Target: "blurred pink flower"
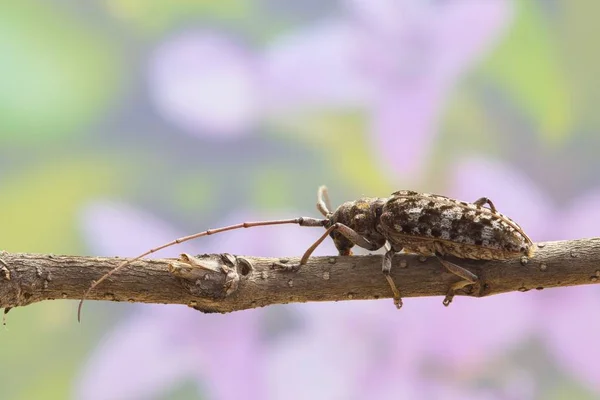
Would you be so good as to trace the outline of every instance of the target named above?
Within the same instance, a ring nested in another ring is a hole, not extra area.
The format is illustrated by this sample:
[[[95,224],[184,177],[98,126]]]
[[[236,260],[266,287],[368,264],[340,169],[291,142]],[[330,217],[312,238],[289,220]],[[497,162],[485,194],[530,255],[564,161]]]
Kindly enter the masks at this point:
[[[260,119],[286,118],[288,113],[294,114],[335,109],[363,110],[367,112],[374,138],[372,150],[383,163],[381,170],[406,179],[417,179],[429,153],[446,100],[461,74],[467,71],[500,37],[512,16],[512,2],[508,0],[450,0],[442,2],[424,2],[416,0],[376,0],[370,1],[348,0],[343,3],[341,15],[331,16],[318,24],[277,36],[263,50],[246,47],[216,32],[190,32],[179,35],[161,45],[155,52],[148,71],[149,90],[157,110],[166,119],[188,132],[205,135],[236,136],[249,132]]]
[[[513,301],[506,303],[497,297],[486,299],[459,299],[457,308],[451,307],[447,309],[441,305],[441,298],[405,299],[405,306],[400,313],[391,306],[389,301],[371,301],[313,304],[308,304],[298,311],[307,321],[305,331],[294,332],[279,341],[269,354],[276,358],[270,362],[269,375],[275,377],[276,388],[273,398],[281,398],[294,383],[286,380],[285,375],[301,377],[294,385],[308,386],[298,395],[285,398],[351,398],[360,399],[369,398],[384,399],[407,398],[453,398],[449,393],[455,393],[457,398],[475,398],[468,377],[476,376],[480,368],[522,340],[526,335],[518,330],[524,325],[525,316],[531,317],[530,309],[515,309]],[[497,390],[491,398],[504,398]],[[507,315],[499,320],[496,315]]]
[[[151,60],[148,71],[149,92],[158,112],[167,120],[190,134],[214,136],[237,136],[248,132],[257,119],[260,106],[260,89],[258,56],[252,51],[222,35],[212,32],[197,31],[179,35],[158,47]]]
[[[491,197],[499,211],[518,221],[535,242],[598,236],[600,231],[600,190],[595,190],[575,199],[569,207],[559,208],[552,203],[551,197],[538,188],[535,182],[504,164],[487,160],[473,159],[459,164],[449,194],[457,198],[470,201],[482,196]],[[596,285],[560,288],[513,295],[521,298],[521,305],[515,305],[516,308],[524,307],[533,308],[529,325],[528,330],[545,342],[549,351],[556,359],[557,365],[561,366],[576,379],[585,383],[595,390],[600,392],[600,368],[597,368],[600,351],[596,351],[595,341],[600,335],[600,321],[594,317],[600,300],[600,291]],[[461,326],[467,321],[460,321]]]
[[[125,204],[106,200],[98,200],[89,204],[80,212],[81,228],[83,237],[87,239],[88,247],[96,254],[100,256],[111,256],[118,255],[124,257],[131,257],[146,251],[151,247],[168,242],[182,235],[169,224],[152,215]],[[168,248],[159,253],[164,257],[175,257],[184,252],[195,254],[192,242],[188,242]]]
[[[370,83],[358,68],[358,49],[354,39],[355,32],[346,19],[330,19],[313,26],[278,36],[266,48],[264,59],[266,91],[266,107],[272,115],[295,113],[333,109],[365,107],[369,104],[367,97],[370,87]]]
[[[279,110],[296,111],[313,108],[361,107],[368,110],[375,139],[373,150],[384,163],[381,169],[406,179],[417,179],[429,152],[446,99],[461,75],[490,49],[500,37],[512,16],[512,2],[508,0],[453,0],[438,2],[380,0],[370,1],[351,0],[344,2],[346,14],[341,18],[327,20],[319,25],[282,36],[271,44],[266,55],[266,81],[271,98],[268,107]]]
[[[262,398],[261,392],[263,387],[260,374],[261,344],[259,333],[260,311],[254,310],[237,314],[233,317],[217,314],[200,315],[198,311],[179,306],[150,305],[142,307],[134,315],[105,337],[90,358],[76,387],[76,398],[89,400],[146,399],[166,394],[176,385],[191,380],[200,382],[209,392],[212,397],[221,399],[252,398]],[[244,377],[244,385],[232,385],[230,380]]]

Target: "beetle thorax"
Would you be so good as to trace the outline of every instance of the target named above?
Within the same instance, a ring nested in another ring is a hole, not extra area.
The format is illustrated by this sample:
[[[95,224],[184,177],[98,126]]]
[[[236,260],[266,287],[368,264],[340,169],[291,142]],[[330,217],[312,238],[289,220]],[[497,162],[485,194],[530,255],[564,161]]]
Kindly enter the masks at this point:
[[[384,245],[386,239],[377,230],[381,213],[381,209],[387,200],[386,198],[362,198],[357,200],[346,202],[340,205],[331,216],[329,220],[329,227],[335,223],[340,223],[349,227],[365,238],[370,242],[376,244],[380,247]],[[351,242],[338,232],[331,234],[336,246],[341,253],[348,251],[353,245]]]

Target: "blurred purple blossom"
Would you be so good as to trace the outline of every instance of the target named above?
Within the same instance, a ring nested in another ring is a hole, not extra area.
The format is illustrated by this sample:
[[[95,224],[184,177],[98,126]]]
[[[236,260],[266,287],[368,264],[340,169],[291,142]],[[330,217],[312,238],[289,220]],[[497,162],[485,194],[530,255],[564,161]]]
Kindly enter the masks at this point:
[[[262,310],[249,310],[232,315],[206,314],[181,306],[150,305],[142,307],[132,316],[106,337],[95,351],[85,367],[76,388],[76,398],[89,400],[100,399],[147,399],[166,394],[176,386],[190,380],[198,383],[207,390],[210,397],[219,399],[264,398],[264,377],[261,372],[262,342],[259,336]],[[232,384],[232,381],[243,382],[243,384]]]
[[[382,171],[390,171],[393,176],[416,179],[428,156],[446,100],[461,74],[486,53],[500,37],[512,17],[512,2],[508,0],[456,0],[429,2],[414,0],[378,0],[368,1],[349,0],[342,2],[341,12],[314,25],[277,36],[262,49],[251,49],[215,31],[198,31],[181,34],[162,44],[154,54],[148,72],[150,92],[158,111],[168,120],[188,132],[205,135],[234,136],[249,132],[259,120],[284,118],[289,114],[345,109],[366,111],[374,138],[373,150],[383,162]],[[400,143],[400,148],[389,144]]]
[[[203,32],[197,31],[180,35],[164,43],[156,49],[149,66],[148,76],[150,95],[158,111],[163,117],[188,133],[217,136],[236,136],[247,132],[256,120],[260,106],[260,89],[258,56],[250,50],[228,38],[215,32]]]
[[[80,214],[81,228],[83,237],[87,239],[88,247],[96,254],[100,256],[110,256],[119,255],[124,257],[137,255],[148,250],[148,246],[158,245],[173,240],[181,235],[170,225],[151,214],[143,212],[126,204],[105,200],[97,200],[81,210]],[[187,252],[194,255],[192,243],[184,243],[177,246],[168,248],[159,253],[165,257],[177,257],[180,253]]]
[[[345,2],[345,15],[276,39],[267,51],[265,76],[271,95],[270,108],[298,111],[307,108],[322,108],[359,107],[366,109],[371,121],[371,131],[375,137],[375,150],[385,164],[380,170],[392,170],[392,175],[415,179],[423,166],[437,130],[437,124],[447,98],[459,77],[499,39],[512,16],[512,2],[507,0],[493,0],[487,1],[469,0],[436,2],[380,0],[368,1],[351,0]],[[401,148],[391,145],[400,142]]]
[[[167,307],[152,305],[141,309],[138,314],[121,324],[117,334],[108,334],[101,342],[82,371],[83,377],[78,383],[76,390],[76,399],[101,400],[149,398],[168,391],[173,383],[192,376],[197,354],[180,347],[181,338],[171,332],[173,319],[179,312],[180,308],[171,307],[168,313],[163,312]],[[186,333],[183,329],[180,333]]]
[[[349,0],[350,8],[356,28],[356,38],[365,75],[370,79],[373,86],[372,112],[372,129],[386,165],[381,168],[384,172],[392,166],[393,176],[399,175],[407,178],[418,174],[424,163],[431,147],[446,100],[458,79],[502,34],[512,15],[512,2],[505,0],[481,1],[477,0],[439,1],[428,2],[409,0],[404,1],[384,0],[373,1]],[[398,154],[399,149],[389,143],[400,143],[402,148],[410,150]]]
[[[518,330],[525,321],[525,316],[531,318],[530,309],[515,309],[512,301],[506,303],[496,296],[479,303],[477,299],[462,299],[457,309],[442,307],[440,298],[406,299],[404,309],[399,313],[386,301],[372,301],[314,304],[308,304],[299,310],[307,322],[307,330],[293,333],[276,344],[269,353],[277,357],[271,366],[278,387],[272,398],[281,398],[294,383],[286,380],[285,375],[303,377],[295,385],[307,384],[314,392],[306,388],[293,398],[373,398],[382,399],[405,398],[480,398],[473,391],[472,382],[464,377],[475,377],[481,367],[521,341],[525,335]],[[525,377],[519,388],[510,389],[521,394],[515,398],[528,398],[534,384]],[[501,391],[490,391],[490,398],[504,398]],[[497,319],[496,315],[504,315],[517,314],[516,318]],[[323,394],[322,390],[339,390],[334,393]],[[462,375],[464,381],[455,378]]]
[[[478,197],[485,196],[492,199],[499,211],[518,221],[534,242],[570,239],[594,236],[598,236],[600,231],[600,190],[594,190],[575,199],[569,207],[559,208],[552,203],[551,196],[537,187],[536,183],[519,172],[500,162],[478,159],[472,159],[459,164],[456,169],[453,187],[448,194],[460,199],[472,201]],[[545,290],[541,292],[529,292],[525,295],[516,294],[522,301],[520,307],[534,307],[530,322],[522,327],[523,331],[528,330],[543,340],[559,365],[575,379],[580,380],[600,393],[600,370],[597,366],[600,351],[595,350],[595,341],[600,335],[600,321],[593,317],[600,303],[600,289],[595,285]]]

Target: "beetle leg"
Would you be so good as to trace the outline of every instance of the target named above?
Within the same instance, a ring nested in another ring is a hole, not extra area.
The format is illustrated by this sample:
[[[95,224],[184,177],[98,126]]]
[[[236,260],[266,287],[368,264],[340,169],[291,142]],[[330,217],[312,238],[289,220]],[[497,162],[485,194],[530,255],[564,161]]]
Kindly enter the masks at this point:
[[[492,212],[496,212],[497,211],[496,208],[490,199],[486,197],[481,197],[474,202],[472,203],[478,206],[483,206],[486,204],[488,204]]]
[[[295,264],[288,264],[277,262],[272,265],[287,270],[298,270],[301,266],[306,264],[310,256],[319,245],[334,231],[338,231],[354,244],[371,251],[378,250],[380,247],[364,238],[351,228],[341,223],[335,223],[327,229],[323,235],[306,250],[299,263]]]
[[[341,223],[337,223],[332,226],[337,226],[337,230],[354,244],[367,250],[372,251],[378,250],[382,246],[372,243],[368,240],[359,234],[351,228]]]
[[[388,282],[393,293],[394,303],[399,310],[403,306],[401,295],[390,274],[392,265],[392,260],[394,255],[397,251],[390,249],[384,254],[382,266],[382,271],[385,277]]]
[[[464,279],[463,280],[455,283],[450,287],[445,298],[443,302],[444,306],[447,306],[451,303],[456,291],[470,285],[477,283],[479,278],[474,274],[466,269],[444,259],[437,253],[436,256],[440,262],[447,270],[456,275]]]

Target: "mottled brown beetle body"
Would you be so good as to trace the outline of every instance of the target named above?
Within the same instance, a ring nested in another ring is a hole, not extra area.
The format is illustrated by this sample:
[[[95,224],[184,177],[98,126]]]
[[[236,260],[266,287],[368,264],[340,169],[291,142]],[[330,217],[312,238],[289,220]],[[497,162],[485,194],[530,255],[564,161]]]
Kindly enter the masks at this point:
[[[332,213],[321,198],[327,192],[319,193],[319,209],[327,219],[325,226],[333,239],[340,255],[350,255],[352,246],[357,245],[371,251],[377,250],[387,244],[388,251],[384,254],[382,269],[394,294],[395,302],[398,308],[402,305],[401,297],[390,275],[392,258],[394,254],[401,251],[426,256],[436,256],[445,268],[464,279],[451,286],[444,300],[445,306],[451,302],[456,290],[475,283],[479,280],[476,275],[462,267],[445,259],[446,255],[467,259],[506,260],[524,256],[533,256],[534,245],[519,225],[496,210],[492,202],[484,197],[470,203],[438,195],[404,190],[395,192],[388,198],[364,198],[344,203]],[[299,264],[292,267],[298,267],[304,263],[321,239],[307,251]]]
[[[394,250],[425,255],[448,255],[470,259],[501,260],[516,258],[523,255],[531,256],[534,248],[532,242],[519,226],[509,218],[492,209],[477,204],[464,202],[438,195],[408,191],[397,191],[384,204],[378,226],[378,230],[390,243]]]

